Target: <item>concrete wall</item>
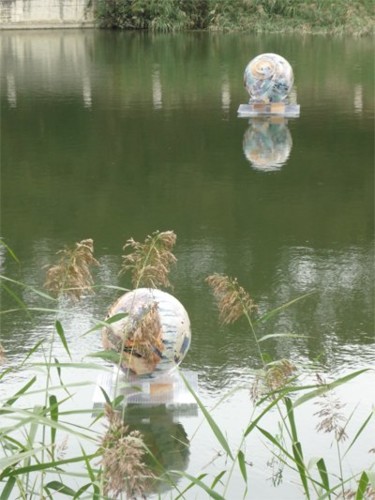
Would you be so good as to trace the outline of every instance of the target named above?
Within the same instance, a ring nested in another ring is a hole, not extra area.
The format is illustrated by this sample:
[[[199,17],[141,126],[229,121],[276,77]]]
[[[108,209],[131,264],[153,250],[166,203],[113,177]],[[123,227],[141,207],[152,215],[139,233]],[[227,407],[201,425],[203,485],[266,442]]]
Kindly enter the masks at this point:
[[[0,29],[20,29],[76,27],[90,27],[94,25],[94,0],[0,0]]]

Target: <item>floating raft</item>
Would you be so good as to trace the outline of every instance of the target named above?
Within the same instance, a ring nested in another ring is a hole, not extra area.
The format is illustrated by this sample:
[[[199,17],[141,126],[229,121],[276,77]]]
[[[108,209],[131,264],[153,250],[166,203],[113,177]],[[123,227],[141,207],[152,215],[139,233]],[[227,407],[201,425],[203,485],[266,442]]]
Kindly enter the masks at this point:
[[[241,104],[238,109],[238,117],[254,117],[276,115],[286,117],[298,117],[300,114],[300,104],[288,104],[281,102],[277,102],[275,103],[257,103]]]
[[[120,376],[119,380],[117,380],[117,368],[114,367],[113,372],[100,374],[97,381],[93,397],[93,404],[95,409],[104,406],[105,400],[102,389],[113,399],[120,394],[124,396],[123,405],[134,404],[149,407],[163,405],[170,409],[187,416],[197,414],[197,405],[196,401],[186,386],[178,369],[172,373],[158,377],[157,379]],[[189,385],[193,388],[194,392],[198,393],[198,374],[193,372],[183,370],[182,372]],[[115,388],[117,384],[117,390],[115,395]]]

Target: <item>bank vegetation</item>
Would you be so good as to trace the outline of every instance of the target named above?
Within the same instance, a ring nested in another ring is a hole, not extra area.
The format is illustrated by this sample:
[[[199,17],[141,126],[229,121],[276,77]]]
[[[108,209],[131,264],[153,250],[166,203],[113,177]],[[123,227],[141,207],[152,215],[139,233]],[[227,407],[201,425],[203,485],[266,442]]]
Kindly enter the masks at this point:
[[[372,0],[211,0],[97,0],[96,16],[101,27],[131,30],[149,30],[157,32],[171,32],[191,30],[225,31],[321,33],[325,34],[362,36],[374,34],[375,9]]]

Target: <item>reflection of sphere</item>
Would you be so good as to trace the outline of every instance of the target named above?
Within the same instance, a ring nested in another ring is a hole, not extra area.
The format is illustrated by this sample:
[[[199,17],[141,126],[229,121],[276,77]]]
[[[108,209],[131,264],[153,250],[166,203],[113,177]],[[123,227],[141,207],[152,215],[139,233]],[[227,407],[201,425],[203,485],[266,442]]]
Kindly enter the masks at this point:
[[[266,120],[253,120],[250,127],[246,130],[243,141],[243,150],[246,157],[255,169],[266,171],[272,171],[280,169],[285,163],[289,157],[292,146],[292,138],[289,130],[285,122],[281,123],[271,123]]]
[[[287,60],[276,54],[269,53],[259,55],[250,61],[245,69],[244,76],[244,84],[250,96],[250,101],[273,102],[277,102],[285,100],[289,94],[292,88],[294,80],[293,70]]]
[[[127,293],[120,297],[111,307],[106,319],[118,314],[127,314],[126,316],[110,324],[103,329],[103,344],[105,348],[118,351],[123,350],[122,359],[122,368],[139,376],[155,377],[169,372],[179,365],[189,349],[191,337],[190,322],[186,310],[176,298],[169,294],[157,289],[140,288]]]
[[[163,405],[149,408],[137,405],[130,405],[126,407],[124,418],[124,422],[128,427],[129,431],[136,430],[142,434],[143,440],[148,449],[151,453],[145,455],[145,463],[152,471],[157,479],[149,485],[149,493],[155,492],[161,493],[170,489],[172,483],[177,483],[179,478],[169,471],[183,471],[188,467],[190,453],[188,437],[182,423],[174,421],[173,411],[169,410]],[[173,481],[168,480],[169,475]]]

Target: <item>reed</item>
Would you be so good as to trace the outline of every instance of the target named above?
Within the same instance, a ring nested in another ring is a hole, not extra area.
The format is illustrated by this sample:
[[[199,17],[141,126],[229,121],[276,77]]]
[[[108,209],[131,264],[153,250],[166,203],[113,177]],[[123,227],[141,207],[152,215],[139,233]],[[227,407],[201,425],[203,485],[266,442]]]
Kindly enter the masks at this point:
[[[58,319],[59,308],[49,339],[39,341],[17,365],[10,365],[0,373],[0,382],[10,383],[17,370],[38,369],[21,388],[0,400],[0,499],[54,498],[56,492],[68,497],[101,499],[141,497],[147,495],[156,481],[167,481],[172,489],[171,498],[184,498],[189,490],[197,497],[204,494],[216,499],[227,499],[230,484],[236,469],[240,471],[244,486],[244,498],[251,498],[252,471],[246,445],[251,436],[262,436],[270,447],[275,486],[281,482],[284,468],[297,472],[303,495],[308,499],[340,498],[371,499],[375,494],[374,466],[345,477],[343,465],[350,451],[374,419],[373,411],[359,424],[354,436],[349,436],[347,425],[351,417],[344,416],[344,405],[335,394],[335,389],[367,371],[358,370],[329,383],[318,373],[316,383],[305,385],[299,384],[299,373],[290,359],[271,360],[267,352],[267,342],[283,334],[260,335],[258,327],[267,323],[270,318],[308,296],[300,297],[260,316],[255,301],[236,279],[215,273],[206,280],[218,305],[220,321],[229,329],[232,323],[244,318],[251,336],[258,349],[260,368],[255,372],[253,386],[248,390],[253,402],[253,409],[238,445],[233,447],[211,413],[185,379],[185,384],[192,394],[225,459],[226,467],[213,478],[206,474],[195,476],[181,470],[172,471],[174,475],[184,477],[185,485],[182,491],[145,442],[142,432],[124,423],[123,395],[115,395],[113,400],[103,391],[106,402],[103,410],[93,413],[92,408],[71,410],[66,408],[76,389],[92,385],[92,381],[81,380],[65,385],[64,374],[68,370],[78,373],[88,367],[100,371],[109,369],[101,363],[74,362],[64,327]],[[172,252],[176,238],[172,231],[156,232],[146,238],[144,243],[127,240],[122,271],[130,273],[133,286],[169,286],[169,270],[176,260]],[[94,283],[89,266],[99,264],[93,256],[93,240],[83,240],[70,249],[62,251],[60,261],[47,271],[47,286],[58,295],[73,292],[73,300],[84,300],[86,291]],[[317,432],[331,433],[336,447],[340,473],[331,472],[324,455],[308,460],[303,445],[303,429],[299,426],[296,411],[299,406],[312,402],[316,403]],[[147,348],[147,342],[155,342],[148,334],[155,330],[155,318],[151,309],[134,333],[133,339]],[[98,321],[82,335],[97,335],[98,330],[110,326],[110,319]],[[60,341],[70,361],[62,363],[55,358],[55,347]],[[278,432],[268,430],[264,421],[272,414],[278,418]],[[0,277],[9,286],[31,287],[4,276]],[[69,446],[72,439],[79,442],[79,452],[72,453]],[[45,362],[31,363],[36,352],[42,352]],[[90,425],[78,425],[83,415],[90,416]],[[121,370],[122,345],[118,348],[117,369]],[[41,398],[42,403],[34,404],[35,398]],[[38,296],[44,299],[49,297],[40,292]],[[98,352],[96,358],[107,357]]]

